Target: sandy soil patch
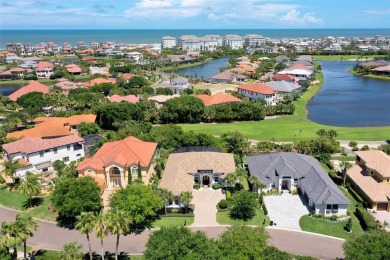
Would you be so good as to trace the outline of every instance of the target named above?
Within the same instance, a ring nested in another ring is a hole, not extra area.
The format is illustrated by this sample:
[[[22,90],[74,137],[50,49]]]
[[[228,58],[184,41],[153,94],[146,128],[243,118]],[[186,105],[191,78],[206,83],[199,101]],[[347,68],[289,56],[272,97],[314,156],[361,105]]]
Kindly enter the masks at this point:
[[[195,89],[209,89],[213,95],[214,94],[220,92],[224,92],[227,90],[237,91],[237,87],[238,85],[222,83],[213,84],[209,83],[201,82],[193,85]]]

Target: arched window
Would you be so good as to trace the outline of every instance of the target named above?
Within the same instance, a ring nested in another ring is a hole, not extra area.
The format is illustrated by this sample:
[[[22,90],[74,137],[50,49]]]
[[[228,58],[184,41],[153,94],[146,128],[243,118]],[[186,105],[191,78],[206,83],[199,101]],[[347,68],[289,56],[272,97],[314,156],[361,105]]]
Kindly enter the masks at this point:
[[[120,171],[119,168],[115,167],[114,166],[111,170],[111,174],[116,175],[120,175]]]
[[[138,167],[136,166],[132,166],[131,169],[131,174],[138,174]]]

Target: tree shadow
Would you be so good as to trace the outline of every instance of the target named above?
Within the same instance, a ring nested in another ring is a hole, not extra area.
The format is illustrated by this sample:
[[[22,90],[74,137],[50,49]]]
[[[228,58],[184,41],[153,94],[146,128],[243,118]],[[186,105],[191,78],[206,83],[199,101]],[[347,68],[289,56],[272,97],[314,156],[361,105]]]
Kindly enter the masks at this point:
[[[72,230],[75,228],[75,224],[76,220],[75,218],[68,217],[60,215],[58,215],[56,219],[57,223],[57,226],[60,227]]]
[[[120,252],[118,255],[118,260],[131,260],[131,256],[129,255],[125,252]],[[115,260],[115,253],[113,253],[106,251],[104,254],[104,259],[107,260]],[[99,253],[95,252],[93,252],[93,260],[101,260],[101,256]],[[85,253],[84,259],[90,260],[89,259],[89,253],[87,253],[86,255]]]
[[[30,198],[26,199],[28,200],[23,203],[23,208],[28,209],[30,208],[30,203],[31,205],[31,207],[37,207],[41,205],[44,201],[45,200],[41,197],[35,197],[31,199],[31,204],[30,202]]]

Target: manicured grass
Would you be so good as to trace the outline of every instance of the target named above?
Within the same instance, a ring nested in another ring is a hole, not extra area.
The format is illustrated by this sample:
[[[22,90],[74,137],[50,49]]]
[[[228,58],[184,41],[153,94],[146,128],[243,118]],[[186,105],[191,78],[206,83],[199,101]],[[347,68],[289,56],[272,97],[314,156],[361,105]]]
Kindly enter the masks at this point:
[[[26,85],[31,81],[29,80],[25,80],[19,79],[17,80],[0,80],[0,85]],[[37,81],[44,84],[53,84],[57,82],[57,80],[45,79],[38,79]]]
[[[240,178],[240,182],[242,185],[244,190],[249,191],[249,184],[247,178],[243,177]]]
[[[173,217],[163,217],[155,222],[154,223],[154,227],[171,226],[187,226],[191,225],[194,221],[194,217],[192,216],[175,217],[177,216]]]
[[[60,251],[56,251],[43,249],[36,252],[35,259],[38,260],[61,260],[60,253]],[[143,255],[128,255],[127,257],[119,256],[118,259],[121,260],[140,260],[144,259]],[[109,256],[105,256],[105,260],[111,260],[115,259],[115,255],[111,253],[111,255]],[[92,259],[100,260],[101,256],[98,254],[94,254]],[[89,254],[86,259],[89,259]]]
[[[357,203],[355,199],[344,189],[340,187],[340,190],[346,195],[350,202],[350,204],[347,211],[351,213],[352,225],[352,233],[348,233],[344,231],[344,227],[347,221],[342,221],[337,223],[333,223],[326,221],[313,219],[307,216],[303,216],[300,220],[300,226],[303,231],[313,232],[336,237],[347,239],[352,236],[361,234],[364,232],[357,218],[354,214]]]
[[[6,207],[12,208],[18,210],[28,213],[33,217],[39,218],[51,221],[56,221],[56,215],[49,211],[48,207],[50,204],[50,196],[42,196],[42,202],[37,206],[33,208],[27,209],[28,205],[28,197],[20,192],[18,191],[8,191],[7,186],[2,184],[0,187],[0,204]]]
[[[375,58],[373,57],[383,57],[380,55],[366,55],[362,57],[361,55],[316,55],[312,58],[316,61],[343,61],[354,60],[354,61],[358,60],[362,61],[362,62],[366,60],[371,60]]]
[[[264,227],[269,225],[269,217],[264,215],[262,211],[258,208],[256,211],[256,216],[252,219],[248,221],[239,220],[231,219],[229,215],[229,211],[221,212],[217,212],[217,222],[222,225],[248,225],[263,226],[264,219],[265,221]]]
[[[267,120],[217,124],[213,123],[208,124],[204,123],[198,124],[180,124],[184,131],[188,131],[192,130],[197,133],[205,133],[220,136],[224,133],[229,132],[239,131],[246,137],[253,140],[270,141],[288,141],[309,140],[317,138],[316,132],[321,129],[330,130],[332,129],[336,131],[340,140],[349,140],[370,141],[387,140],[390,135],[390,127],[341,127],[322,125],[311,121],[306,118],[306,105],[319,89],[323,81],[323,75],[318,73],[318,79],[322,82],[309,88],[298,100],[293,102],[295,106],[295,111],[293,115],[288,115],[273,119]]]

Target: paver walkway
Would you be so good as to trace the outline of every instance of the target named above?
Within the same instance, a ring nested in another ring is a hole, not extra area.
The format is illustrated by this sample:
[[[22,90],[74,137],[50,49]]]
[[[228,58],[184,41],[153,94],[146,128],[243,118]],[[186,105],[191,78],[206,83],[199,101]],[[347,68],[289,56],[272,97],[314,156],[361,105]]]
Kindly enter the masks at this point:
[[[304,215],[310,213],[305,204],[301,201],[300,196],[296,195],[286,194],[281,195],[269,196],[264,196],[264,201],[267,208],[269,217],[274,223],[277,227],[295,230],[301,230],[299,224],[299,219]]]
[[[216,207],[219,201],[225,198],[225,195],[222,194],[221,190],[214,190],[211,188],[202,188],[198,190],[193,190],[192,195],[193,195],[192,204],[195,204],[195,208],[194,212],[195,216],[194,223],[190,226],[195,226],[199,227],[204,226],[214,226],[218,225],[216,218]]]

